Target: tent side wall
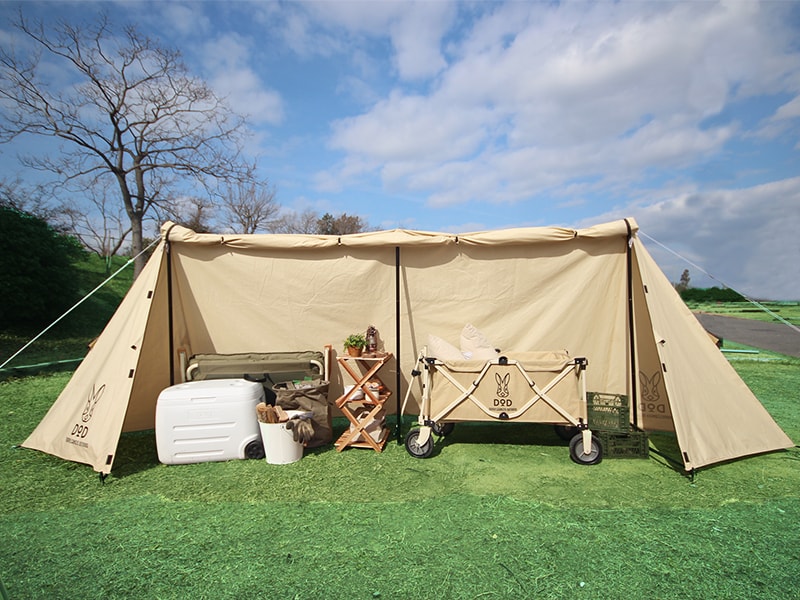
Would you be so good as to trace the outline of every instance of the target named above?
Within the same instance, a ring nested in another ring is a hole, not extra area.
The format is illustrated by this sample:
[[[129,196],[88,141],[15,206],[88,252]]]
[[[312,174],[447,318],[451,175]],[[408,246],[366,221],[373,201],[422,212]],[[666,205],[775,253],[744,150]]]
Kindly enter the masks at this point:
[[[148,323],[164,258],[163,243],[158,246],[150,260],[95,343],[51,408],[22,446],[42,451],[69,460],[91,465],[95,471],[106,473],[110,472],[134,384],[140,381],[140,358],[149,351],[145,346],[146,330],[153,327]],[[142,396],[136,395],[137,402],[141,402]],[[166,353],[161,356],[162,361],[167,358]]]
[[[206,353],[263,352],[319,349],[327,343],[339,349],[346,335],[365,330],[370,323],[378,326],[387,350],[394,349],[394,248],[345,249],[337,247],[301,250],[269,249],[232,250],[223,246],[209,247],[175,244],[173,255],[173,284],[176,346],[187,349],[189,354]]]
[[[573,356],[588,357],[587,384],[592,391],[625,393],[627,367],[625,293],[625,236],[594,238],[574,237],[533,245],[484,247],[459,244],[449,247],[404,250],[401,291],[404,313],[401,319],[403,342],[407,352],[403,362],[407,370],[412,367],[418,352],[427,342],[428,335],[433,334],[458,346],[460,333],[466,322],[479,328],[502,352],[566,350]]]
[[[541,235],[516,238],[505,232],[505,244],[495,232],[488,241],[480,235],[414,238],[400,248],[401,356],[382,372],[383,380],[400,398],[409,383],[407,378],[429,333],[458,345],[460,332],[467,322],[476,325],[502,350],[568,350],[575,356],[586,356],[590,362],[588,377],[592,389],[622,393],[626,391],[625,237],[616,229],[584,237],[557,229],[552,237]],[[355,241],[343,238],[341,243],[287,248],[280,244],[257,246],[254,240],[236,241],[237,249],[226,243],[172,243],[175,345],[191,354],[315,350],[330,343],[337,352],[348,333],[363,331],[370,324],[377,326],[385,349],[394,352],[396,345],[395,245],[363,242],[379,240],[379,234],[366,234]],[[334,372],[331,394],[337,394],[345,382]],[[405,241],[402,233],[388,232],[387,241]],[[394,389],[397,365],[401,370],[401,390]]]
[[[636,308],[646,310],[650,319],[661,371],[643,373],[651,378],[660,372],[669,402],[685,469],[689,470],[739,457],[793,447],[793,443],[779,427],[731,366],[681,299],[639,240],[635,239],[633,247],[635,263],[640,271],[646,305]]]

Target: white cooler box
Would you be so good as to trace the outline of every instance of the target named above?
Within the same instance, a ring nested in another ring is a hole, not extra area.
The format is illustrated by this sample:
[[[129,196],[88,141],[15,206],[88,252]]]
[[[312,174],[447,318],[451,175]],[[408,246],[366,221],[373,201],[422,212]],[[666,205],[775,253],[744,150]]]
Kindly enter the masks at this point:
[[[166,464],[181,464],[249,458],[265,458],[255,406],[264,400],[263,386],[259,383],[238,379],[221,379],[188,382],[172,386],[162,391],[157,399],[155,432],[159,462]]]

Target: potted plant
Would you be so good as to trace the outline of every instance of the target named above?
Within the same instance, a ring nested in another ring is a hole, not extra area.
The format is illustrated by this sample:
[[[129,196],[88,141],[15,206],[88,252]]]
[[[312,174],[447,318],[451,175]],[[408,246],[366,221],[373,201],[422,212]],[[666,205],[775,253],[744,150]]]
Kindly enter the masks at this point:
[[[366,339],[364,334],[356,333],[348,336],[344,341],[344,347],[350,356],[360,356],[364,347],[366,346]]]

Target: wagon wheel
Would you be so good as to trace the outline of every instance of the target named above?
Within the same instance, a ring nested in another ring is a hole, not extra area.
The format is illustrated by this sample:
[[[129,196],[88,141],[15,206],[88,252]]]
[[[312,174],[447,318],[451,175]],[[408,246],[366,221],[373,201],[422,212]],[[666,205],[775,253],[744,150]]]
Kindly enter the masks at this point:
[[[426,458],[430,457],[433,451],[433,439],[429,437],[426,443],[421,446],[418,442],[420,431],[417,427],[409,431],[405,439],[405,444],[407,452],[412,456],[416,458]]]
[[[555,431],[559,438],[565,441],[571,441],[575,434],[579,432],[579,430],[577,427],[569,425],[562,425],[558,424],[554,426]]]
[[[600,463],[602,459],[602,446],[599,439],[592,434],[590,451],[587,455],[584,452],[583,433],[579,433],[571,439],[569,446],[570,458],[575,462],[579,464],[592,465]]]
[[[452,433],[455,427],[455,423],[450,422],[446,423],[437,423],[432,426],[432,430],[436,435],[441,437],[445,437]]]
[[[250,442],[246,445],[244,453],[247,459],[261,459],[265,458],[265,452],[264,447],[260,439],[258,440],[254,440]]]

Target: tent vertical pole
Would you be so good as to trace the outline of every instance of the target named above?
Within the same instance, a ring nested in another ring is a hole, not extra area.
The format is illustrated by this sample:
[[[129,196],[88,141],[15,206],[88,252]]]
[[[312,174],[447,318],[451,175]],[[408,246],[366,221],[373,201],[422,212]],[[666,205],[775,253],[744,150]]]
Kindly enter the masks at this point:
[[[396,289],[395,300],[395,329],[396,347],[395,351],[396,363],[396,380],[395,384],[396,394],[396,414],[397,416],[396,435],[398,443],[402,443],[401,403],[400,399],[401,395],[401,378],[400,361],[401,343],[400,339],[401,331],[401,325],[400,321],[401,313],[400,272],[400,246],[395,246],[395,285]]]
[[[632,406],[633,422],[634,427],[638,428],[638,400],[636,350],[635,322],[634,315],[633,288],[632,259],[632,230],[629,221],[625,219],[627,231],[626,248],[627,284],[627,304],[629,339],[630,365],[630,374],[631,396],[630,401]]]
[[[172,263],[171,244],[169,240],[169,234],[172,227],[170,227],[165,236],[165,248],[167,256],[167,289],[168,319],[168,327],[169,375],[170,386],[175,385],[174,368],[174,347],[173,324],[173,300],[172,277]]]

